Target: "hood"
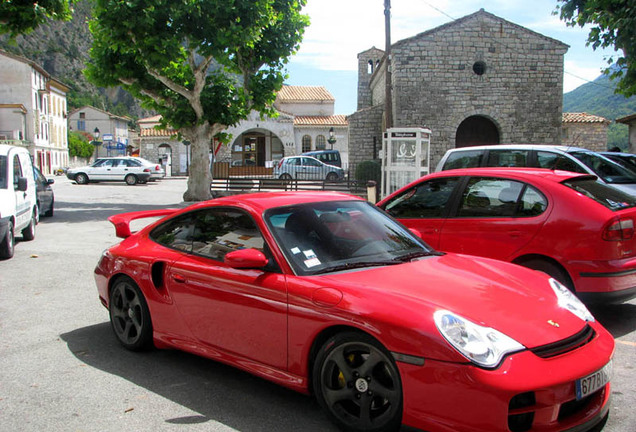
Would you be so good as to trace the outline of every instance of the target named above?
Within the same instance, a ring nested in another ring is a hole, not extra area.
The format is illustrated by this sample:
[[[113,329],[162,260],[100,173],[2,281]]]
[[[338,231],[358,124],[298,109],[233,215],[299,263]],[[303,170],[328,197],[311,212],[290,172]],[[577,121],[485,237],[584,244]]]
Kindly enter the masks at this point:
[[[348,295],[367,300],[381,298],[380,310],[390,308],[395,316],[416,316],[415,321],[430,328],[435,310],[446,309],[480,325],[493,328],[511,337],[529,349],[558,341],[577,333],[585,326],[585,322],[570,312],[558,306],[556,295],[548,283],[549,277],[542,273],[515,265],[485,258],[453,254],[448,254],[441,256],[434,256],[397,266],[390,266],[325,275],[322,283],[334,281],[328,285],[343,287],[345,300]],[[373,296],[360,297],[360,293],[375,291]]]

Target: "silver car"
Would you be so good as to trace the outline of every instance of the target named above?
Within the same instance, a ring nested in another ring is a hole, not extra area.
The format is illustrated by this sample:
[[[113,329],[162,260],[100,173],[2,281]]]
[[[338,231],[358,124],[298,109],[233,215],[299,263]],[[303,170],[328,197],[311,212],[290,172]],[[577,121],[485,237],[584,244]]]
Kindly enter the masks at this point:
[[[466,147],[448,150],[437,166],[436,171],[440,171],[458,168],[485,167],[530,167],[555,169],[595,175],[601,182],[627,193],[632,196],[636,196],[636,172],[626,168],[622,165],[596,152],[582,148],[564,146],[544,145],[497,145]]]
[[[86,184],[90,182],[111,181],[124,181],[129,185],[134,185],[138,183],[145,183],[151,178],[151,169],[132,157],[109,157],[107,158],[99,158],[91,165],[67,170],[67,177],[79,184]]]
[[[326,164],[313,157],[305,156],[291,156],[283,158],[279,161],[274,170],[274,176],[281,179],[317,180],[337,181],[344,179],[344,170],[336,166]]]

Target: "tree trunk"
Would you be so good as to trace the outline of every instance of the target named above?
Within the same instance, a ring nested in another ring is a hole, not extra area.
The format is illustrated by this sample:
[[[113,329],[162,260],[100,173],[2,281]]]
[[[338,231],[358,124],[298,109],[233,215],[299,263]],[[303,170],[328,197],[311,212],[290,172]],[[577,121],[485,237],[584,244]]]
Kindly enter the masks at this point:
[[[191,158],[187,185],[187,189],[183,196],[184,201],[204,201],[212,198],[210,188],[212,177],[210,159],[210,147],[212,136],[212,129],[208,124],[204,124],[185,129],[181,129],[181,133],[187,140],[191,141]]]

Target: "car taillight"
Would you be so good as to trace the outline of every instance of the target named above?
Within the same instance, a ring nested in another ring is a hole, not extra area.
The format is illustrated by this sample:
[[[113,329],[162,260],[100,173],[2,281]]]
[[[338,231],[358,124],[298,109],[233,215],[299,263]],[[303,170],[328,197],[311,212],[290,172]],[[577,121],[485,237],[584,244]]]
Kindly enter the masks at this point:
[[[159,171],[161,169],[159,165],[156,165],[155,170],[155,171]]]
[[[150,170],[151,169],[147,168],[142,171],[144,172],[150,172]]]
[[[634,223],[632,219],[617,219],[610,222],[606,227],[603,232],[603,240],[614,241],[628,240],[633,238],[634,234]]]

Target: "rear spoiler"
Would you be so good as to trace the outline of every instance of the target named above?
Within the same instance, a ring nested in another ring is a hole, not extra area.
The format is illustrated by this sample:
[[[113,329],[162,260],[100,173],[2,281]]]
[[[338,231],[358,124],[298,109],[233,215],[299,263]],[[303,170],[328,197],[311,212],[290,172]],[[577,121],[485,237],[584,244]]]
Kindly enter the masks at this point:
[[[156,217],[171,215],[180,209],[162,209],[160,210],[149,210],[124,213],[111,216],[108,219],[115,227],[117,237],[122,238],[126,238],[132,235],[130,228],[130,222],[137,219]]]

